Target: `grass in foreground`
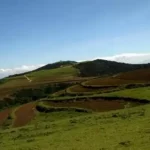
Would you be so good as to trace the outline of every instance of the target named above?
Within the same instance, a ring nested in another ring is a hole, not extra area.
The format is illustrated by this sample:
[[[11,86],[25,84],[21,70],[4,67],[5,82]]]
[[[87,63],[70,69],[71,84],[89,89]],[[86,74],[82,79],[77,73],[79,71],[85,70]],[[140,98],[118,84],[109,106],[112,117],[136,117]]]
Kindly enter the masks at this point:
[[[6,130],[0,131],[0,135],[1,139],[0,146],[2,150],[45,150],[49,149],[54,150],[56,149],[61,150],[92,150],[111,150],[115,149],[130,150],[128,149],[134,150],[134,149],[138,150],[144,149],[148,150],[150,147],[149,141],[150,131],[149,125],[150,109],[150,105],[146,105],[130,109],[114,111],[107,113],[101,113],[85,114],[74,112],[57,112],[44,114],[42,113],[37,116],[29,125],[25,127]]]

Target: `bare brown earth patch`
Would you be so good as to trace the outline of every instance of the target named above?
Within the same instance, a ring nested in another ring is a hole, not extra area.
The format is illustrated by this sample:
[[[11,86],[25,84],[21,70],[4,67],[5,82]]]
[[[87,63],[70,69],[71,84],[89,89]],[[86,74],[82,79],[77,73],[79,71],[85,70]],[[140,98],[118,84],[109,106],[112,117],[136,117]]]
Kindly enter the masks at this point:
[[[2,125],[8,117],[10,114],[12,110],[11,109],[7,109],[5,110],[0,112],[0,125]]]
[[[13,127],[19,127],[23,126],[27,124],[35,117],[36,113],[36,108],[35,110],[36,104],[37,103],[29,103],[24,105],[22,105],[17,111],[16,109],[15,116],[16,116],[14,122]]]
[[[98,112],[103,112],[113,110],[121,109],[125,108],[125,107],[128,103],[130,106],[131,107],[139,105],[139,103],[135,102],[129,102],[122,100],[109,100],[99,99],[93,100],[95,99],[90,99],[88,100],[73,101],[57,102],[51,101],[51,102],[46,101],[46,105],[48,105],[54,107],[65,107],[70,108],[68,107],[79,108],[83,108],[92,110]]]
[[[150,82],[150,68],[146,68],[148,69],[140,69],[136,70],[123,73],[122,73],[115,77],[119,79],[129,80],[133,80],[137,82],[137,81],[141,81],[142,80],[146,82]]]

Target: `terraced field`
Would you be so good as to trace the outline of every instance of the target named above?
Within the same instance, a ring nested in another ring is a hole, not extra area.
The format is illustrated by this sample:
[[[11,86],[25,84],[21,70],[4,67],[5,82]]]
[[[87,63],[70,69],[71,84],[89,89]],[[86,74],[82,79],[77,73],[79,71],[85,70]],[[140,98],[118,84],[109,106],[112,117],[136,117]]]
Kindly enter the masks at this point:
[[[99,87],[102,86],[117,86],[131,84],[137,84],[146,83],[150,83],[150,69],[139,69],[137,70],[131,71],[124,73],[117,74],[111,77],[101,78],[99,78],[93,79],[83,83],[82,85],[85,86]]]
[[[16,110],[15,113],[15,119],[13,125],[13,127],[18,127],[25,126],[27,124],[35,117],[36,113],[36,108],[35,110],[36,103],[29,103],[24,105],[23,105]]]
[[[1,139],[0,145],[3,150],[16,150],[23,149],[21,150],[31,149],[35,149],[46,150],[49,146],[51,150],[60,149],[66,150],[73,149],[77,150],[84,149],[82,150],[92,149],[96,150],[103,149],[109,149],[107,150],[116,149],[126,149],[124,150],[133,149],[149,149],[149,129],[150,105],[142,105],[144,106],[135,107],[131,109],[113,111],[102,113],[94,113],[90,114],[86,113],[68,112],[56,112],[44,114],[43,113],[39,115],[28,126],[20,128],[13,128],[2,131],[0,131]]]
[[[130,80],[138,81],[142,80],[140,81],[144,80],[142,81],[148,81],[149,83],[150,79],[150,69],[141,69],[137,70],[124,73],[122,73],[115,77],[119,79]]]
[[[24,76],[24,75],[13,77],[11,77],[7,78],[7,80],[0,84],[0,98],[4,98],[4,97],[8,96],[14,92],[14,91],[19,90],[23,88],[37,88],[43,85],[50,83],[70,82],[81,82],[86,80],[89,78],[84,78],[78,77],[78,70],[75,68],[71,66],[64,66],[66,67],[55,68],[57,69],[46,70],[42,70],[31,73],[28,74]],[[29,82],[30,81],[32,82]]]
[[[67,93],[84,93],[95,92],[98,91],[92,88],[86,88],[81,85],[76,85],[71,87],[70,86],[67,90]]]
[[[81,85],[77,85],[70,87],[65,91],[69,94],[93,94],[107,92],[114,90],[118,90],[116,89],[118,88],[114,87],[109,86],[111,87],[107,86],[109,87],[97,88],[88,87]]]
[[[48,105],[51,109],[51,107],[57,109],[63,110],[71,108],[77,109],[74,111],[79,111],[78,108],[87,110],[97,112],[106,112],[114,110],[123,109],[124,109],[127,104],[130,103],[130,107],[132,107],[140,105],[142,105],[138,102],[124,101],[123,99],[117,100],[113,99],[115,100],[108,100],[100,98],[99,99],[89,98],[88,100],[83,98],[84,99],[76,100],[77,101],[72,100],[56,102],[57,101],[48,101],[44,102],[45,107],[48,107]],[[81,110],[80,110],[81,112],[83,111]],[[52,112],[52,109],[51,110]]]
[[[136,84],[147,83],[144,81],[140,81],[128,80],[116,78],[110,77],[106,77],[108,78],[99,78],[91,80],[88,81],[83,83],[82,85],[85,86],[98,87],[113,86],[118,86],[130,84]]]
[[[49,96],[56,97],[61,96],[66,94],[66,90],[61,90],[59,91],[54,93]]]

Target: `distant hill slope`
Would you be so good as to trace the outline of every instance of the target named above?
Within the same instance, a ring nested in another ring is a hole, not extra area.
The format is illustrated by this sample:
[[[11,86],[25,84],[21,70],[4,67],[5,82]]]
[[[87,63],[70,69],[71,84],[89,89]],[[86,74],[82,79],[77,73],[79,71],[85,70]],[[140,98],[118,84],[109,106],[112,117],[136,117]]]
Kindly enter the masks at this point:
[[[60,62],[51,63],[53,64],[48,64],[35,70],[36,71],[44,70],[55,69],[57,68],[66,66],[75,64],[78,62],[72,61],[58,61]]]
[[[130,71],[138,69],[143,69],[150,68],[150,64],[130,64],[120,63],[112,61],[102,60],[99,59],[97,60],[85,62],[82,62],[74,65],[74,67],[75,67],[80,70],[80,76],[84,77],[97,76],[109,75],[118,74],[118,73]]]
[[[8,77],[14,77],[24,75],[26,75],[30,73],[37,73],[44,70],[44,73],[49,70],[54,69],[61,68],[67,66],[72,66],[72,68],[77,69],[80,77],[86,77],[101,76],[110,75],[119,74],[117,73],[132,71],[138,69],[145,69],[150,68],[150,64],[133,64],[119,63],[119,62],[103,60],[97,59],[98,60],[90,61],[89,61],[78,63],[74,61],[60,61],[55,63],[49,64],[46,65],[35,70],[28,72],[20,74],[18,74],[10,76]]]
[[[44,70],[40,68],[41,69],[34,72],[30,73],[27,74],[28,77],[34,81],[38,81],[36,82],[42,81],[40,82],[45,81],[54,81],[60,79],[64,79],[68,80],[78,76],[79,72],[78,74],[78,69],[77,69],[73,67],[71,66],[73,65],[66,65],[68,66],[64,66],[52,69],[46,69],[48,70],[44,69]]]
[[[75,64],[77,62],[73,61],[58,61],[60,62],[51,63],[53,64],[48,64],[35,70],[23,73],[19,74],[11,75],[8,77],[14,77],[24,75],[35,72],[43,70],[47,70],[54,69],[66,66]]]
[[[3,94],[4,96],[9,94],[12,90],[16,90],[18,88],[23,88],[36,87],[40,86],[44,84],[48,84],[62,82],[74,82],[78,81],[79,82],[83,82],[87,81],[88,85],[90,84],[89,83],[93,77],[97,79],[97,76],[101,76],[99,77],[113,75],[118,76],[119,84],[121,79],[126,77],[128,81],[131,78],[134,82],[134,79],[137,80],[135,76],[133,75],[138,76],[140,75],[140,79],[141,78],[149,79],[149,75],[147,71],[149,71],[150,69],[150,64],[135,65],[131,64],[120,63],[111,61],[101,60],[95,60],[93,61],[92,61],[77,63],[73,61],[62,61],[47,65],[32,71],[21,74],[11,76],[0,80],[0,87],[1,95]],[[97,80],[92,80],[92,83],[89,85],[95,85],[95,83],[99,85],[100,82],[101,84],[101,80],[99,83]],[[134,73],[133,69],[134,70],[138,70],[136,69],[144,69],[146,70],[141,70]],[[133,71],[133,73],[131,72],[132,73],[121,74],[129,71]],[[104,81],[108,82],[108,79]],[[144,73],[144,78],[143,76],[143,71]],[[114,79],[112,81],[114,84]],[[96,82],[93,84],[94,81]]]

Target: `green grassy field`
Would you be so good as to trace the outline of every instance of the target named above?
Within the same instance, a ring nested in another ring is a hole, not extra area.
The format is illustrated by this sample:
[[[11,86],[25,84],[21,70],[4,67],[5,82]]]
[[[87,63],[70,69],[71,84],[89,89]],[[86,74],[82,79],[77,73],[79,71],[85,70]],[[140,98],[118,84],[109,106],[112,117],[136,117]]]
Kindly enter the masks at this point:
[[[78,70],[71,66],[66,66],[64,67],[57,68],[55,69],[47,70],[43,70],[27,74],[27,76],[33,80],[33,81],[36,80],[34,81],[39,80],[45,80],[48,79],[46,80],[54,79],[52,80],[60,78],[65,78],[67,77],[68,79],[74,77],[78,75]]]
[[[133,98],[142,99],[146,99],[150,100],[150,87],[144,87],[140,88],[128,89],[114,92],[105,94],[102,94],[102,96],[118,97],[126,97]]]

